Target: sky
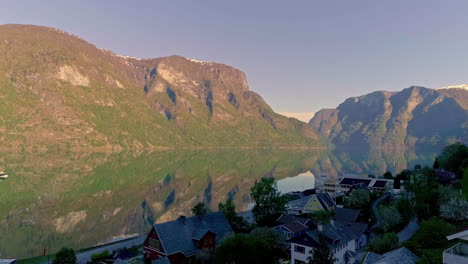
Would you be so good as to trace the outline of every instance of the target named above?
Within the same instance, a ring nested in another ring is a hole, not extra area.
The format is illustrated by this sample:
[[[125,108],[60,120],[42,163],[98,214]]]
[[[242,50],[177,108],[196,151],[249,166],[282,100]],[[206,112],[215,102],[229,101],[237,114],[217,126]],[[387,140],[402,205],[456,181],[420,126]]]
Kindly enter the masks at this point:
[[[100,48],[109,49],[119,54],[147,58],[177,55],[231,65],[245,72],[252,90],[259,93],[278,112],[315,112],[322,108],[333,108],[349,97],[362,95],[377,90],[397,91],[415,84],[433,88],[450,85],[468,83],[468,1],[412,0],[359,0],[347,1],[329,0],[325,1],[303,0],[284,1],[266,0],[233,0],[229,1],[211,0],[164,1],[84,0],[69,1],[57,0],[0,0],[0,24],[31,24],[55,27],[81,37]]]

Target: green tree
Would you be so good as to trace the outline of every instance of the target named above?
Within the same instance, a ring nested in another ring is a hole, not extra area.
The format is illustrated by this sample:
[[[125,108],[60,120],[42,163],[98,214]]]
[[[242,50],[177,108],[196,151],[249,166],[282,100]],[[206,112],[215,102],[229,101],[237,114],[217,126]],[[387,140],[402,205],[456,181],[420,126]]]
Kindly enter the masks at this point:
[[[391,229],[402,222],[402,217],[398,209],[392,206],[383,206],[379,208],[379,214],[381,221],[381,225],[382,229],[386,232],[390,231]]]
[[[402,170],[398,175],[397,173],[397,177],[399,176],[400,179],[405,181],[410,179],[410,177],[412,173],[410,170],[406,169]]]
[[[232,200],[233,199],[227,199],[225,203],[219,203],[218,208],[225,216],[230,223],[232,227],[235,232],[242,232],[247,230],[248,225],[243,218],[237,214],[235,210],[235,206]]]
[[[209,212],[211,211],[209,210],[204,202],[200,202],[196,204],[195,204],[192,209],[192,214],[196,216],[199,216],[204,215]]]
[[[53,262],[53,264],[75,264],[77,260],[76,257],[74,250],[70,248],[62,248],[55,256]]]
[[[459,177],[461,177],[462,171],[462,164],[464,160],[468,158],[468,147],[462,143],[456,143],[445,147],[442,153],[438,158],[441,167],[452,172],[456,172]]]
[[[442,257],[442,250],[423,250],[423,252],[421,258],[415,263],[420,264],[439,264],[443,262]]]
[[[369,191],[365,190],[353,190],[347,198],[346,197],[345,204],[346,206],[355,209],[364,209],[368,207],[371,200],[371,196]]]
[[[275,263],[274,253],[272,247],[263,239],[256,236],[250,236],[243,234],[235,234],[234,236],[224,239],[216,249],[215,252],[215,263],[222,264],[253,264],[257,263],[262,264],[266,264]]]
[[[433,217],[428,220],[422,221],[420,230],[419,229],[411,240],[421,249],[431,249],[442,248],[446,246],[447,240],[446,236],[454,232],[455,230],[454,226],[437,217]],[[421,252],[421,250],[418,251]]]
[[[336,259],[335,258],[326,239],[323,235],[319,235],[319,242],[317,248],[316,248],[311,252],[312,256],[308,258],[308,264],[334,264]]]
[[[374,252],[380,254],[390,251],[399,247],[400,245],[398,237],[396,233],[386,233],[382,235],[377,237],[369,244],[368,249],[369,251]]]
[[[255,203],[252,211],[254,218],[258,225],[262,226],[274,222],[275,218],[286,211],[286,204],[287,200],[278,190],[274,178],[263,178],[258,182],[256,181],[254,185],[251,189],[251,196]]]
[[[439,169],[440,167],[438,158],[436,156],[436,158],[433,164],[433,169]]]
[[[328,224],[332,218],[333,216],[333,211],[323,210],[318,210],[311,215],[311,218],[314,222],[322,224]]]
[[[383,175],[384,178],[387,179],[393,179],[393,176],[391,172],[390,171],[386,171]]]
[[[289,246],[284,235],[277,232],[270,228],[264,227],[259,227],[254,229],[251,233],[251,235],[262,239],[267,242],[267,244],[271,246],[274,256],[276,260],[282,259],[286,259],[288,255],[288,252]]]

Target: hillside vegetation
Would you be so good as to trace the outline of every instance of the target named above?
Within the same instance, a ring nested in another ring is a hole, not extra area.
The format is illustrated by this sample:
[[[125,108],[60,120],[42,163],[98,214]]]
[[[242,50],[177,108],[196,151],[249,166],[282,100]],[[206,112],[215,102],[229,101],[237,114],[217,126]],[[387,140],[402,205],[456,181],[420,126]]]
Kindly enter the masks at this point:
[[[244,73],[229,66],[217,63],[197,61],[178,56],[152,59],[142,59],[120,56],[109,51],[98,48],[77,37],[53,28],[21,25],[0,25],[0,125],[0,142],[4,148],[142,148],[159,149],[163,148],[224,147],[320,147],[317,135],[304,123],[276,114],[257,93],[250,91]]]

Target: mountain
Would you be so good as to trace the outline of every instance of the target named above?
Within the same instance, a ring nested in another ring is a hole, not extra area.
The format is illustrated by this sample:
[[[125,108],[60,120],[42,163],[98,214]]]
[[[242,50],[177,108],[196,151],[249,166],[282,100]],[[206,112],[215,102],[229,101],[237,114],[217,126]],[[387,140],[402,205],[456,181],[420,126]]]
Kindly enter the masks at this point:
[[[53,28],[24,25],[2,25],[0,31],[0,139],[3,148],[118,148],[150,148],[155,149],[195,147],[315,147],[320,146],[316,133],[306,124],[275,113],[260,96],[250,90],[244,73],[232,67],[220,63],[204,62],[178,56],[150,59],[142,59],[119,55],[107,50],[99,49],[78,37]]]
[[[338,149],[356,152],[366,152],[374,150],[382,150],[388,153],[401,153],[408,150],[418,151],[428,150],[435,151],[452,142],[459,141],[468,142],[468,91],[463,89],[431,89],[413,86],[398,92],[377,91],[363,96],[350,98],[346,100],[335,109],[322,109],[310,120],[309,124],[332,143]]]

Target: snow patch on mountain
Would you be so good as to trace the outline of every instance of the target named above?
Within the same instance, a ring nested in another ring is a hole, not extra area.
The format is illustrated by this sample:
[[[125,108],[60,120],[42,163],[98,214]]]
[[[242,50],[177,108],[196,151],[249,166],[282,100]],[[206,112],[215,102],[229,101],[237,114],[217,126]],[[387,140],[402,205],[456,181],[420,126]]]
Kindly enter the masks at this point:
[[[468,90],[468,84],[461,84],[459,85],[448,86],[437,88],[436,89],[436,90],[443,89],[461,89]]]

